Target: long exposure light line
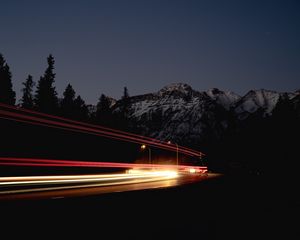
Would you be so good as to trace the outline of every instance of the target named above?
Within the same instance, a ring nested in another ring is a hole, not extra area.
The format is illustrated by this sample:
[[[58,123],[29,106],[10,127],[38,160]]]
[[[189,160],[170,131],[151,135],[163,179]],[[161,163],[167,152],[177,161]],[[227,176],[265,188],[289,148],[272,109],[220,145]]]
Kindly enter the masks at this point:
[[[151,146],[154,146],[172,151],[177,151],[186,154],[196,156],[203,156],[204,154],[200,152],[180,146],[178,147],[174,144],[168,144],[148,137],[142,136],[136,135],[138,134],[129,133],[118,130],[81,122],[76,121],[63,118],[62,117],[54,116],[29,110],[15,107],[3,104],[0,103],[0,106],[15,111],[29,113],[37,116],[41,116],[57,120],[51,120],[43,118],[32,116],[25,115],[20,113],[15,113],[7,111],[0,111],[0,115],[1,114],[7,117],[13,118],[17,121],[20,121],[20,117],[24,121],[23,119],[32,121],[31,124],[35,124],[39,123],[48,124],[49,127],[59,126],[65,128],[65,130],[78,130],[85,131],[85,133],[91,133],[104,134],[100,136],[108,137],[120,140],[127,141],[133,141],[136,143],[145,143]],[[63,122],[55,121],[59,120]]]
[[[23,185],[30,184],[28,185],[47,184],[58,184],[79,183],[96,182],[113,181],[118,180],[118,181],[131,179],[142,178],[157,177],[162,176],[166,176],[170,175],[170,172],[157,171],[155,172],[146,172],[138,174],[124,174],[120,176],[120,174],[116,175],[110,174],[110,177],[107,176],[103,177],[101,176],[90,178],[88,176],[84,178],[79,177],[79,178],[74,177],[71,179],[69,178],[65,179],[65,178],[61,176],[60,179],[51,179],[51,176],[48,177],[48,179],[37,179],[37,178],[33,180],[27,177],[26,177],[22,180],[14,181],[13,178],[8,181],[6,177],[5,180],[7,181],[2,181],[2,179],[0,176],[0,187],[3,186],[12,186]]]
[[[50,184],[63,184],[70,183],[70,179],[52,180],[40,180],[28,181],[28,177],[25,177],[25,181],[20,180],[17,182],[9,182],[3,185],[21,185],[25,187],[29,185],[29,188],[6,190],[0,190],[0,195],[15,194],[31,192],[48,191],[69,189],[82,188],[99,187],[119,185],[128,184],[141,183],[171,179],[176,178],[178,173],[170,171],[159,171],[151,173],[148,172],[142,173],[138,175],[124,174],[121,177],[119,173],[116,178],[108,179],[111,180],[119,180],[112,182],[102,182],[102,175],[97,178],[90,179],[89,181],[85,181],[88,179],[72,179],[73,185],[63,186],[53,186],[49,187]],[[34,188],[30,187],[32,184],[36,184],[37,186],[44,185],[46,187],[42,187]],[[48,176],[46,177],[50,178],[53,176]],[[107,177],[103,178],[107,181]],[[59,176],[62,178],[64,176]],[[76,185],[73,184],[76,183]]]
[[[40,126],[49,127],[57,129],[65,130],[79,133],[83,133],[97,136],[104,137],[108,137],[111,139],[124,141],[124,138],[116,137],[109,136],[105,134],[96,133],[88,131],[80,130],[76,129],[72,129],[65,127],[49,125],[50,124],[36,122],[28,120],[17,119],[13,117],[8,117],[0,116],[1,119],[16,121],[29,124]],[[141,141],[133,140],[125,140],[128,142],[139,144],[141,143]],[[194,156],[194,155],[188,152],[185,152],[185,154],[190,156]],[[171,150],[168,148],[164,147],[160,147],[160,148],[168,150]]]
[[[152,164],[143,164],[129,163],[107,162],[94,162],[88,161],[66,160],[43,159],[23,158],[0,157],[0,165],[6,165],[29,166],[40,166],[75,167],[92,167],[115,168],[137,168],[154,169],[152,168],[161,169],[176,169],[180,170],[188,168],[193,168],[199,170],[203,170],[203,171],[207,170],[207,167],[203,166],[178,165],[174,165]]]
[[[75,175],[52,175],[42,176],[44,175],[38,176],[16,176],[10,177],[12,176],[6,177],[0,177],[0,182],[22,181],[26,181],[47,180],[58,180],[79,179],[94,179],[103,178],[101,179],[107,178],[118,177],[122,177],[126,174],[122,173],[117,173],[111,174],[105,173],[107,174],[95,174]],[[148,176],[165,174],[167,172],[163,170],[161,171],[154,171],[156,172],[150,171],[136,171],[130,172],[130,174],[127,173],[126,176],[130,175],[131,176],[150,175]]]
[[[8,119],[19,121],[20,120],[24,122],[25,121],[32,124],[46,125],[50,127],[56,127],[63,128],[66,130],[78,130],[82,131],[86,133],[92,133],[97,134],[103,137],[107,137],[119,140],[128,141],[140,144],[142,142],[152,146],[156,146],[156,147],[165,149],[175,151],[174,147],[169,144],[164,144],[160,142],[156,142],[143,139],[135,137],[128,135],[119,134],[119,133],[110,132],[103,130],[95,129],[88,127],[75,125],[73,124],[60,122],[52,120],[43,119],[38,117],[29,116],[27,115],[0,110],[0,114],[4,115]],[[188,148],[184,148],[178,147],[178,151],[185,154],[195,156],[199,156],[199,152],[192,150],[185,150]],[[176,150],[177,152],[177,147]]]
[[[62,117],[51,115],[45,113],[37,112],[35,111],[22,108],[0,103],[0,106],[6,108],[13,110],[20,111],[18,112],[23,112],[45,117],[59,120],[79,125],[93,127],[91,128],[106,130],[112,132],[120,133],[124,135],[132,136],[137,137],[140,139],[163,143],[166,144],[166,143],[159,140],[144,136],[138,135],[136,134],[123,131],[102,126],[86,123],[73,120],[64,118]],[[171,143],[168,143],[169,146],[173,148],[173,150],[177,149],[177,148],[176,144]],[[182,146],[178,146],[182,149],[184,149],[190,151],[195,151],[193,150]],[[200,157],[206,155],[201,152],[196,152],[195,150],[197,157],[199,153]]]
[[[78,126],[66,123],[57,122],[52,120],[41,119],[36,117],[29,116],[23,115],[17,113],[13,113],[6,111],[4,111],[0,110],[0,114],[8,116],[8,118],[13,119],[17,121],[20,120],[17,118],[21,118],[23,122],[24,121],[23,119],[28,122],[31,121],[32,124],[36,124],[36,121],[38,124],[42,123],[47,125],[45,126],[53,127],[57,127],[57,125],[71,131],[74,129],[82,131],[86,133],[92,133],[97,134],[97,135],[120,140],[137,143],[141,143],[143,141],[150,145],[158,146],[159,148],[163,148],[169,150],[173,148],[173,147],[168,146],[161,143],[157,143],[150,141],[142,140],[137,138],[119,134],[115,133],[108,132],[101,130],[97,130],[85,127]],[[180,149],[179,151],[185,154],[192,155],[194,155],[193,151],[188,150],[190,151]],[[199,153],[195,154],[198,155]]]
[[[25,116],[20,118],[25,118],[26,120],[22,119],[18,119],[21,116],[13,114],[9,112],[8,113],[6,112],[7,116],[3,117],[4,116],[0,116],[0,118],[4,119],[17,121],[20,122],[27,123],[40,126],[44,126],[54,128],[66,130],[76,132],[85,133],[108,138],[113,139],[130,142],[134,143],[141,144],[142,140],[135,138],[124,136],[126,135],[112,134],[115,136],[110,136],[112,135],[108,132],[98,131],[93,131],[89,129],[84,129],[80,127],[74,126],[69,126],[64,124],[58,123],[57,124],[58,126],[50,124],[47,121],[49,120],[41,120],[41,122],[36,122],[36,119],[31,119],[31,117]],[[160,143],[156,143],[145,141],[143,141],[149,145],[153,145],[159,148],[160,148],[173,151],[174,149],[165,145],[163,145]],[[194,154],[190,151],[184,150],[180,150],[178,151],[187,155],[194,156]],[[0,110],[0,114],[5,112]],[[70,128],[73,127],[75,128]]]

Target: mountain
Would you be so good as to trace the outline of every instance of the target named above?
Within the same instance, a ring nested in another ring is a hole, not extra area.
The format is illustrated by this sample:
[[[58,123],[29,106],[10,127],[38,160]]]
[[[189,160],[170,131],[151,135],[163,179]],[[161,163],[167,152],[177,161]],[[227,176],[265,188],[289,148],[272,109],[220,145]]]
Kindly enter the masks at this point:
[[[256,111],[261,111],[262,116],[265,117],[271,115],[272,112],[281,97],[285,94],[287,94],[290,99],[294,97],[297,94],[293,93],[281,93],[273,91],[262,89],[258,90],[252,90],[250,91],[238,101],[235,103],[234,107],[234,111],[236,115],[239,120],[243,120],[250,116],[252,114],[258,112]]]
[[[227,110],[229,110],[241,97],[233,92],[231,91],[222,91],[216,88],[213,88],[206,91],[207,95],[217,102],[217,103],[221,105]]]
[[[211,140],[220,138],[226,129],[228,120],[227,113],[230,106],[239,99],[239,96],[231,92],[224,92],[217,89],[213,89],[206,92],[200,92],[192,89],[188,84],[181,83],[171,84],[154,93],[130,97],[129,118],[135,129],[138,133],[165,141],[170,141],[186,145],[197,145],[208,138]],[[114,112],[119,111],[123,101],[119,101],[115,106]]]
[[[271,115],[274,108],[282,96],[285,94],[291,99],[298,95],[297,93],[283,93],[262,89],[249,91],[245,96],[241,96],[230,91],[224,91],[214,88],[204,91],[197,91],[187,84],[183,83],[176,83],[165,86],[158,92],[135,96],[129,98],[128,117],[131,124],[131,129],[140,134],[165,141],[171,141],[180,144],[199,147],[203,143],[215,142],[223,138],[229,125],[234,118],[237,123],[244,121],[254,114],[260,114],[262,118],[266,117]],[[124,101],[120,100],[113,106],[113,112],[119,112]]]

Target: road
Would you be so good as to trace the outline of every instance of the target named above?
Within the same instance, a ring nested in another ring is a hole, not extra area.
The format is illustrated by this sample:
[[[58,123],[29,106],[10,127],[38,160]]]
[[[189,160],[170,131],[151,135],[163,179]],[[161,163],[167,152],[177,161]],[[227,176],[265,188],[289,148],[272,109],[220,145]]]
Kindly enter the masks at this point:
[[[40,239],[46,236],[52,239],[75,239],[82,235],[84,239],[92,239],[96,237],[100,239],[160,239],[268,239],[278,237],[282,239],[292,239],[300,235],[297,217],[300,213],[299,197],[296,196],[296,182],[294,191],[289,191],[286,185],[279,185],[279,179],[270,181],[257,176],[233,176],[208,174],[206,178],[197,174],[180,174],[175,178],[149,181],[142,183],[128,183],[103,187],[86,187],[63,190],[53,190],[18,194],[14,195],[14,201],[0,201],[1,221],[1,231],[12,239],[19,238]],[[55,186],[46,183],[43,187]],[[39,200],[18,200],[23,199],[40,199]],[[113,192],[109,194],[101,194],[105,192]],[[66,183],[56,186],[65,186]]]
[[[179,172],[172,170],[154,170],[150,171],[132,170],[128,170],[124,173],[106,174],[80,175],[44,176],[14,177],[0,177],[0,200],[36,199],[53,199],[73,197],[96,195],[106,193],[121,192],[148,189],[173,187],[186,184],[193,183],[216,177],[216,174],[207,174],[184,172]]]

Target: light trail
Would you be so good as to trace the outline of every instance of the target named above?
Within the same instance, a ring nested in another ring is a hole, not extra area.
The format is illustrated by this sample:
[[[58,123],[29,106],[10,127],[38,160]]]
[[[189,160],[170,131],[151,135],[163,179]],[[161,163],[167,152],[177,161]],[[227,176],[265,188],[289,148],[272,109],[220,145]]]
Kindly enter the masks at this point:
[[[0,107],[2,107],[17,111],[45,117],[53,119],[61,120],[62,121],[72,123],[78,125],[86,126],[91,127],[97,129],[105,130],[111,132],[122,133],[120,134],[127,135],[137,137],[137,138],[142,139],[148,140],[154,142],[158,142],[163,144],[167,144],[172,147],[173,147],[174,152],[176,150],[177,152],[177,147],[179,147],[182,149],[189,151],[193,151],[197,154],[196,155],[201,157],[206,155],[204,153],[200,152],[181,146],[168,142],[164,142],[159,140],[144,136],[135,134],[133,133],[123,131],[102,126],[73,120],[61,117],[48,114],[27,109],[0,103]]]
[[[146,164],[123,163],[113,162],[98,162],[73,160],[51,159],[26,158],[4,157],[0,157],[0,165],[5,166],[19,166],[42,167],[71,167],[110,168],[117,169],[121,168],[130,169],[126,174],[84,175],[53,176],[17,177],[0,177],[0,195],[13,194],[55,190],[65,190],[78,188],[109,187],[116,185],[129,184],[134,185],[136,184],[177,178],[179,172],[190,173],[206,173],[208,168],[200,166],[174,165]],[[167,143],[154,139],[100,126],[84,123],[63,118],[6,105],[0,103],[0,118],[34,125],[53,128],[104,137],[112,139],[130,142],[138,144],[146,144],[149,146],[181,153],[190,156],[200,156],[205,155],[200,152],[173,144]]]
[[[127,170],[127,174],[99,174],[89,175],[33,176],[11,177],[0,177],[0,199],[10,199],[14,195],[32,194],[36,192],[44,196],[53,194],[56,191],[67,193],[76,189],[82,193],[81,188],[86,189],[86,192],[92,192],[96,193],[99,191],[91,189],[101,187],[101,192],[110,192],[117,188],[123,191],[141,189],[179,185],[178,180],[179,176],[195,175],[188,178],[193,179],[207,175],[202,173],[207,173],[207,167],[201,166],[175,165],[149,164],[122,163],[114,162],[102,162],[71,160],[57,159],[24,158],[7,157],[0,157],[0,166],[19,166],[42,167],[56,167],[105,168],[118,169],[122,168]],[[145,144],[149,146],[176,152],[195,157],[201,157],[205,155],[201,152],[171,143],[164,142],[159,140],[97,125],[90,124],[38,112],[0,103],[0,118],[7,120],[45,127],[86,134],[139,144]],[[182,182],[188,182],[192,180],[187,179]]]
[[[78,126],[66,123],[57,122],[55,121],[42,119],[34,117],[22,115],[5,111],[0,110],[0,114],[1,114],[6,116],[0,116],[0,118],[17,121],[30,124],[48,127],[66,130],[76,132],[90,134],[102,137],[118,140],[130,142],[138,144],[145,143],[150,146],[154,146],[159,148],[168,150],[173,151],[177,150],[177,149],[169,144],[164,144],[157,142],[150,141],[128,136],[115,133],[107,132],[101,130],[97,130],[85,127]],[[179,148],[178,147],[178,152],[191,156],[199,156],[200,153],[189,150]]]
[[[87,175],[77,175],[50,176],[20,177],[0,177],[0,186],[9,186],[14,185],[12,186],[31,184],[29,185],[38,184],[58,184],[75,183],[98,182],[118,180],[118,181],[123,180],[141,178],[146,178],[175,176],[178,174],[174,171],[140,171],[139,174],[135,173],[135,174],[130,173],[124,174],[113,174],[91,175],[93,176]]]
[[[163,142],[147,137],[136,135],[138,134],[129,133],[92,124],[84,123],[59,117],[24,109],[11,106],[0,103],[0,106],[12,110],[23,113],[19,113],[2,110],[0,110],[1,118],[33,124],[37,125],[57,128],[72,131],[91,134],[99,136],[111,138],[113,139],[131,142],[139,144],[144,143],[148,145],[172,151],[177,151],[187,155],[200,157],[205,155],[203,153],[184,147],[178,145],[178,150],[176,145]],[[32,116],[24,115],[24,111],[26,113],[36,115]],[[42,115],[44,118],[37,117]],[[50,120],[45,118],[45,117],[50,118]],[[60,120],[61,122],[56,121]]]
[[[154,146],[159,148],[168,150],[175,151],[174,147],[169,144],[164,144],[157,142],[143,140],[136,138],[125,136],[126,135],[115,134],[98,130],[95,130],[84,127],[73,126],[73,125],[42,119],[37,118],[33,117],[20,115],[18,114],[0,110],[0,114],[7,115],[5,116],[0,116],[0,118],[10,120],[27,123],[34,125],[49,127],[59,129],[76,132],[90,134],[102,137],[118,140],[130,142],[138,144],[145,143],[150,146]],[[196,153],[190,150],[178,148],[178,152],[191,156],[199,156],[198,152]]]
[[[21,166],[42,166],[65,167],[91,167],[114,168],[126,168],[126,169],[130,168],[143,169],[143,168],[148,169],[161,169],[159,170],[168,169],[174,169],[180,171],[190,171],[191,168],[193,172],[203,172],[203,173],[207,172],[207,166],[200,166],[178,165],[152,164],[143,164],[129,163],[107,162],[93,162],[89,161],[67,160],[42,159],[26,158],[0,157],[0,165]]]
[[[39,126],[50,127],[58,129],[70,131],[74,132],[88,134],[103,137],[105,137],[116,140],[125,141],[137,144],[141,144],[141,141],[135,140],[127,140],[121,137],[111,136],[110,136],[106,134],[96,133],[88,131],[75,129],[71,129],[66,127],[54,126],[43,123],[35,122],[27,120],[16,119],[11,117],[6,117],[0,116],[0,118],[8,120],[18,121],[19,122],[31,124]],[[191,151],[185,150],[183,151],[179,150],[178,152],[182,153],[189,156],[195,156],[195,154],[191,153],[189,152]],[[172,151],[174,150],[164,146],[155,146],[158,148],[159,148]],[[152,144],[148,144],[146,145],[150,145]]]
[[[85,175],[72,175],[50,176],[19,177],[0,177],[0,195],[15,194],[33,192],[42,191],[59,190],[79,188],[101,187],[108,186],[120,185],[125,184],[133,184],[164,180],[177,178],[179,174],[175,171],[167,170],[159,171],[140,171],[137,173],[111,174]],[[6,190],[1,190],[1,187],[12,187],[14,188],[19,187],[18,189]],[[33,189],[32,185],[38,186]],[[69,184],[66,186],[61,186],[61,185]]]

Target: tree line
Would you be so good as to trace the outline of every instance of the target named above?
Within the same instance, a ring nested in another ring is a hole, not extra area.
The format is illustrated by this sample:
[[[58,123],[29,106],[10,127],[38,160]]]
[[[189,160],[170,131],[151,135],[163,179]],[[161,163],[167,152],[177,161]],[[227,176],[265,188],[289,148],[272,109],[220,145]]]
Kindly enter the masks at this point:
[[[128,103],[129,95],[127,87],[124,87],[124,92],[122,98],[123,103],[120,111],[114,113],[112,110],[113,100],[104,94],[101,94],[95,109],[92,109],[90,105],[87,105],[80,95],[77,95],[71,84],[67,85],[63,93],[63,97],[59,98],[54,84],[56,75],[54,72],[54,66],[55,62],[54,57],[50,54],[47,58],[47,68],[36,84],[33,79],[32,75],[29,74],[25,81],[22,84],[22,96],[19,102],[18,106],[28,109],[50,114],[57,115],[71,119],[90,122],[113,127],[112,126],[123,129],[127,128]],[[12,78],[12,74],[9,66],[1,53],[0,54],[0,102],[11,105],[16,105],[16,94],[13,89]]]

